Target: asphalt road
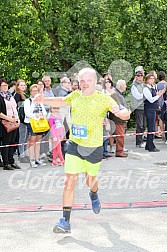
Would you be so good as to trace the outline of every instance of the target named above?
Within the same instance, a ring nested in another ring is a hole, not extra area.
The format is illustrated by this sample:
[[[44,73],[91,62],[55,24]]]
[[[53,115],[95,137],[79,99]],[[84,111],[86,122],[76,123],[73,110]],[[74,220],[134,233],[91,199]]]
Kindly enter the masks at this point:
[[[54,223],[61,217],[61,202],[63,183],[63,167],[53,167],[50,162],[46,167],[41,167],[30,169],[28,164],[22,165],[22,170],[8,171],[0,170],[0,252],[14,252],[59,251],[64,252],[80,251],[84,252],[93,251],[101,252],[116,251],[139,252],[137,251],[166,252],[167,250],[167,172],[167,146],[160,140],[155,140],[156,145],[161,151],[157,153],[151,153],[135,147],[135,141],[134,137],[126,137],[126,146],[129,150],[128,158],[118,158],[114,157],[107,160],[103,160],[99,174],[99,196],[103,207],[99,215],[95,215],[90,208],[90,201],[88,195],[88,189],[85,184],[84,177],[81,173],[75,192],[75,204],[71,219],[72,233],[67,235],[52,233]]]

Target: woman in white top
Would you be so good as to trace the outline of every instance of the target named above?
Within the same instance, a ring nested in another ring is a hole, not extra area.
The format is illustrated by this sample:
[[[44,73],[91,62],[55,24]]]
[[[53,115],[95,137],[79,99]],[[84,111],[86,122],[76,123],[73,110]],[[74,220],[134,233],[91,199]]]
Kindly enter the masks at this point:
[[[42,162],[43,161],[39,159],[40,153],[40,144],[36,144],[36,142],[40,142],[41,141],[43,132],[38,133],[34,133],[30,124],[30,119],[32,118],[37,119],[44,118],[46,115],[47,114],[43,104],[38,103],[34,102],[34,99],[35,95],[39,93],[39,89],[37,84],[35,84],[30,87],[30,98],[25,100],[24,104],[25,118],[24,122],[27,124],[27,129],[29,137],[29,149],[30,163],[31,167],[35,168],[38,165],[45,166],[46,164]]]

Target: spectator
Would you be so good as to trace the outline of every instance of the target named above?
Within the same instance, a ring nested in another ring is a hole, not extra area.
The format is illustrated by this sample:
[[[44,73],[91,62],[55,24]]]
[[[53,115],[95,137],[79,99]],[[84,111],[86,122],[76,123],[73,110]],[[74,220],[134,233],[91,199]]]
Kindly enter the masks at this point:
[[[16,85],[16,92],[14,96],[15,102],[16,100],[17,108],[25,106],[24,105],[24,101],[25,101],[27,97],[25,91],[26,93],[27,86],[25,82],[26,81],[22,79],[18,79]],[[18,131],[17,130],[18,137],[17,137],[19,144],[23,144],[27,142],[28,135],[27,134],[27,127],[25,123],[20,119],[20,125]],[[29,158],[26,154],[27,149],[27,145],[19,145],[19,161],[22,163],[27,163],[29,162]]]
[[[44,132],[42,136],[42,141],[43,141],[45,142],[41,144],[40,155],[41,158],[46,158],[46,155],[50,155],[49,152],[49,142],[50,132],[48,131],[49,132]],[[44,96],[47,97],[54,97],[54,95],[53,91],[51,87],[51,80],[50,76],[45,76],[42,78],[42,82],[43,81],[45,85],[44,92]],[[47,117],[49,116],[50,108],[47,104],[44,104],[45,109],[47,113]]]
[[[8,90],[12,95],[13,96],[14,96],[16,88],[16,81],[12,80],[9,85],[9,90]]]
[[[145,79],[145,84],[146,84],[143,90],[144,98],[145,96],[144,107],[144,111],[146,116],[147,122],[148,132],[155,132],[156,110],[158,107],[158,99],[163,95],[164,91],[162,90],[161,90],[156,93],[154,84],[155,82],[154,76],[149,74],[148,74]],[[147,140],[145,148],[147,150],[150,152],[156,152],[160,151],[160,150],[156,148],[153,142],[153,134],[148,134],[147,136]]]
[[[43,92],[45,88],[45,84],[43,80],[37,80],[37,84],[39,89],[39,92]]]
[[[42,78],[42,82],[43,81],[45,85],[44,92],[44,96],[47,97],[54,97],[54,96],[51,86],[51,78],[49,76],[45,76]]]
[[[58,93],[58,97],[63,97],[68,95],[71,91],[71,82],[69,78],[67,77],[65,77],[61,79],[61,86]]]
[[[114,88],[113,83],[110,77],[111,76],[107,74],[107,75],[104,76],[103,74],[104,78],[105,77],[103,84],[103,88],[102,92],[103,94],[107,94],[111,96],[112,92],[113,94]],[[114,152],[113,148],[114,140],[114,139],[111,135],[113,134],[110,134],[109,142],[110,148],[110,152],[112,153]],[[110,127],[112,130],[112,123],[110,120]]]
[[[166,132],[166,123],[165,126],[164,128],[164,123],[162,119],[162,116],[165,110],[166,110],[166,106],[164,102],[165,99],[166,101],[166,93],[162,96],[164,97],[159,98],[159,106],[160,110],[159,117],[159,122],[160,130],[163,131],[165,130]],[[157,77],[159,81],[156,85],[158,91],[161,90],[166,89],[167,82],[166,81],[166,75],[164,71],[161,71],[159,72]],[[162,134],[162,138],[165,142],[167,140],[166,137],[166,136],[163,132]]]
[[[62,153],[61,146],[61,142],[63,139],[64,133],[64,129],[60,113],[59,112],[59,108],[57,107],[51,107],[51,114],[49,118],[50,129],[52,137],[54,142],[53,143],[53,159],[52,164],[56,166],[63,165],[64,163],[64,159]],[[58,164],[57,160],[57,156],[60,160],[60,161]]]
[[[25,100],[24,104],[25,116],[25,122],[27,125],[27,129],[29,137],[29,150],[30,164],[32,168],[33,168],[37,167],[37,165],[45,166],[47,164],[40,160],[40,144],[36,144],[36,142],[40,142],[42,137],[42,134],[45,132],[38,133],[34,133],[32,130],[31,124],[30,123],[30,119],[33,118],[37,120],[41,118],[41,119],[45,117],[46,115],[47,114],[43,104],[41,104],[34,102],[34,96],[39,93],[38,85],[37,84],[33,84],[35,85],[30,86],[30,98]]]
[[[116,139],[116,151],[115,156],[118,157],[127,157],[128,155],[128,154],[124,152],[124,138],[123,134],[125,134],[126,121],[123,120],[119,118],[114,115],[113,116],[112,120],[115,122],[115,134],[118,135],[123,135],[121,136],[117,136]],[[123,95],[123,94],[126,90],[126,84],[125,80],[118,80],[116,84],[116,87],[114,91],[111,95],[111,96],[119,105],[124,107],[127,108],[126,100],[125,99]]]
[[[113,86],[113,82],[109,79],[108,79],[104,81],[104,86],[102,92],[103,94],[107,94],[111,95],[111,93],[112,93],[114,89]]]
[[[144,82],[143,79],[144,76],[143,71],[139,71],[138,70],[139,66],[138,68],[136,68],[135,78],[132,84],[131,90],[132,100],[131,107],[131,111],[134,111],[136,123],[136,133],[144,133],[146,126],[146,120],[144,112],[144,108],[143,93]],[[136,147],[143,148],[145,147],[145,145],[143,141],[143,136],[141,135],[136,135]],[[141,70],[141,68],[139,69]]]
[[[74,79],[71,81],[72,90],[71,88],[71,92],[72,91],[78,90],[79,88],[79,84],[78,80]]]
[[[112,155],[108,153],[108,147],[107,149],[109,142],[109,138],[110,126],[110,122],[108,118],[106,117],[105,116],[103,123],[103,159],[109,158],[113,156]]]
[[[19,122],[19,119],[17,111],[17,106],[15,101],[10,92],[8,92],[8,84],[6,79],[2,78],[0,80],[0,118],[11,122]],[[4,170],[8,170],[21,169],[15,162],[13,155],[13,146],[9,146],[11,147],[3,147],[1,148],[1,152],[3,163],[3,168]],[[2,145],[10,145],[15,143],[16,134],[17,130],[14,130],[8,133],[2,124],[1,122],[0,124],[0,131],[1,135]]]

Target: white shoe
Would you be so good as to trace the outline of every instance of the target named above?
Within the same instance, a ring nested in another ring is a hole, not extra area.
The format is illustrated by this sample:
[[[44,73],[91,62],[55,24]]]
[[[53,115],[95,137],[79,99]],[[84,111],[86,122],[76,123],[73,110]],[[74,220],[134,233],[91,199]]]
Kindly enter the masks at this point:
[[[145,148],[146,144],[147,143],[142,142],[144,143],[141,143],[140,148]]]
[[[129,152],[127,151],[129,150],[124,147],[123,151],[125,152]]]
[[[111,146],[109,152],[110,153],[115,153],[115,151]]]
[[[47,164],[43,162],[43,161],[38,159],[38,160],[35,161],[35,164],[38,165],[42,166],[46,166]]]
[[[165,141],[166,146],[167,145],[167,141]]]
[[[36,168],[37,166],[38,165],[34,162],[36,161],[30,161],[30,165],[32,168]]]

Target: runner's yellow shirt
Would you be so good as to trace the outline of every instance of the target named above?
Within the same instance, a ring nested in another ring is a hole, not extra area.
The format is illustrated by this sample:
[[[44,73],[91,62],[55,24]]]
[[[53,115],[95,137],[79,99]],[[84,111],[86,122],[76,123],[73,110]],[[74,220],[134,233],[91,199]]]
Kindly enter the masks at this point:
[[[112,107],[118,104],[108,95],[104,94],[97,91],[95,91],[92,95],[88,96],[83,96],[81,91],[74,91],[64,98],[65,102],[71,105],[72,109],[71,112],[72,122],[70,132],[70,139],[77,144],[86,147],[98,147],[103,145],[103,120],[106,115],[107,111],[111,111]]]

